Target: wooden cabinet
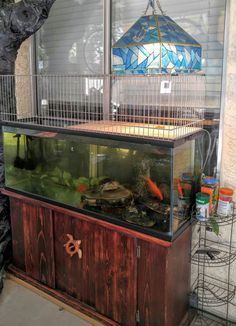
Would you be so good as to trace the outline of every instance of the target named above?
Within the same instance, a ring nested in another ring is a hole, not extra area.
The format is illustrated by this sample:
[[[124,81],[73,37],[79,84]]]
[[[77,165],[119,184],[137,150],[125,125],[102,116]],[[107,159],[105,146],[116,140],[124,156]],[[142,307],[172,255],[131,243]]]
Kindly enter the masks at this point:
[[[13,266],[10,270],[15,274],[59,298],[108,325],[133,326],[137,325],[150,326],[178,326],[186,313],[188,308],[189,262],[190,238],[190,231],[186,230],[175,242],[170,243],[133,231],[68,210],[13,193],[7,193],[11,198],[11,212],[13,247]],[[66,245],[71,238],[78,245],[79,253],[69,254]]]

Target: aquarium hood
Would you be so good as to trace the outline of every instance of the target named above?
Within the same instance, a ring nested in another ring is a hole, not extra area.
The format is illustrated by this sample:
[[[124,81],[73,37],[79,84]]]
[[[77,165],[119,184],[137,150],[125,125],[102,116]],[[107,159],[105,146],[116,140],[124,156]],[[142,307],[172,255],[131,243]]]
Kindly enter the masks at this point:
[[[122,74],[148,74],[167,73],[194,72],[201,70],[201,64],[202,48],[200,44],[169,17],[163,14],[159,16],[153,9],[153,14],[141,16],[134,24],[112,47],[113,61],[112,69],[113,73]],[[154,8],[154,5],[149,4]]]

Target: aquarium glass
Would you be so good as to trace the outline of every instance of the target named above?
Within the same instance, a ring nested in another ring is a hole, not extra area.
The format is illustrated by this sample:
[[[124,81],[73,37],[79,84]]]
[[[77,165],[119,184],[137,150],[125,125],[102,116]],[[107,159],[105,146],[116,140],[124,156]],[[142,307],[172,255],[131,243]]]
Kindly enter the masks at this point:
[[[189,141],[173,149],[173,190],[172,194],[173,212],[172,226],[173,232],[176,232],[186,219],[186,217],[192,215],[192,209],[194,204],[196,189],[197,191],[198,178],[199,173],[197,173],[197,159],[195,163],[195,157],[196,153],[195,148],[195,140],[189,140]]]
[[[189,217],[190,207],[186,207],[180,202],[177,184],[183,175],[193,173],[193,167],[194,141],[190,141],[174,149],[154,144],[144,144],[132,142],[83,136],[61,134],[43,131],[20,129],[5,127],[4,132],[4,144],[6,187],[29,194],[80,210],[103,219],[111,219],[116,223],[140,230],[160,232],[169,236],[179,228]],[[191,206],[191,199],[186,203]]]

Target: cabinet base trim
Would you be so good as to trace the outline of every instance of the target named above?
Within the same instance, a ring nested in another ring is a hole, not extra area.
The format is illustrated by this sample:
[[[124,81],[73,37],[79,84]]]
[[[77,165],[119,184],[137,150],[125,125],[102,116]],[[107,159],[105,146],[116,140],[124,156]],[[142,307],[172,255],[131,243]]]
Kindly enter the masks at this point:
[[[119,324],[113,321],[98,313],[94,310],[89,308],[88,306],[84,305],[71,297],[61,292],[50,288],[33,279],[20,270],[13,266],[8,266],[8,277],[16,280],[17,278],[21,283],[22,285],[41,295],[43,297],[63,308],[68,311],[91,323],[92,325],[97,326],[101,326],[105,325],[110,326],[118,326]]]

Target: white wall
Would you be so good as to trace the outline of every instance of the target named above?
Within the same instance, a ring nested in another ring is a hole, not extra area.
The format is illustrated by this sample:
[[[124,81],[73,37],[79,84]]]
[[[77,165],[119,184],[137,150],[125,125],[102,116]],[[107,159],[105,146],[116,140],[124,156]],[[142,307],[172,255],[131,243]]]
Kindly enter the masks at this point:
[[[228,46],[226,56],[227,63],[226,70],[226,81],[225,88],[224,113],[222,117],[223,121],[223,126],[222,141],[223,145],[222,152],[221,177],[221,184],[225,186],[231,187],[235,190],[234,199],[236,202],[236,0],[229,0],[229,35]],[[232,280],[236,285],[236,261],[232,266]],[[236,307],[231,307],[231,313],[236,321]],[[236,246],[236,238],[235,236],[236,232],[235,230],[233,239],[235,248]],[[227,229],[225,229],[223,233],[227,235]],[[234,302],[236,305],[236,298]]]
[[[222,186],[232,187],[235,191],[234,199],[236,202],[236,0],[228,0],[229,10],[228,9],[229,16],[226,33],[228,37],[225,55],[226,71],[225,81],[223,87],[224,92],[223,105],[224,110],[222,113],[222,126],[223,128],[221,138],[223,148],[222,149],[222,155],[220,179]],[[228,281],[228,267],[214,267],[206,269],[206,273],[223,281]],[[207,232],[208,237],[217,242],[227,243],[230,238],[230,234],[231,230],[230,226],[222,226],[220,229],[220,236],[218,237],[215,235]],[[230,267],[230,282],[236,284],[236,261]],[[226,311],[226,306],[208,309],[217,314],[221,314],[224,318]],[[229,307],[229,314],[232,320],[236,321],[236,307],[230,304]],[[192,281],[197,277],[197,270],[196,266],[193,266],[192,271]],[[236,224],[233,230],[233,246],[236,247]],[[194,240],[192,241],[196,242],[198,238],[197,228],[195,228]],[[236,305],[236,298],[234,298],[232,302]]]
[[[231,0],[230,9],[229,42],[226,56],[227,60],[227,70],[226,89],[224,105],[225,105],[224,112],[222,117],[224,122],[223,126],[222,143],[223,141],[221,175],[221,181],[225,186],[229,186],[235,188],[235,201],[236,199],[236,0]]]

